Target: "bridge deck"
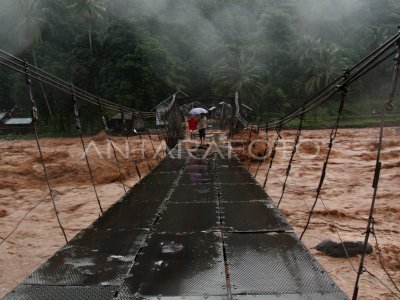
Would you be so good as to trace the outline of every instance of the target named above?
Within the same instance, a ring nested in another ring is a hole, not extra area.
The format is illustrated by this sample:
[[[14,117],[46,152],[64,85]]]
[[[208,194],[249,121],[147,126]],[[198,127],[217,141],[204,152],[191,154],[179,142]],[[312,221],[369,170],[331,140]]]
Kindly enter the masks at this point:
[[[335,284],[295,235],[291,227],[263,190],[236,159],[224,159],[215,154],[202,159],[185,156],[177,158],[168,157],[156,168],[87,229],[83,230],[72,240],[27,278],[3,299],[122,299],[292,299],[348,299]],[[194,154],[199,157],[203,154],[198,151]]]

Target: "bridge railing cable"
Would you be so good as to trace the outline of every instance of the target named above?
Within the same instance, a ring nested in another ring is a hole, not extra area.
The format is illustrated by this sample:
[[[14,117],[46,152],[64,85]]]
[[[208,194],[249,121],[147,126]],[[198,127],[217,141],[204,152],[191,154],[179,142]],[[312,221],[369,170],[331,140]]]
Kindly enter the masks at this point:
[[[99,208],[102,214],[103,213],[103,209],[99,198],[97,190],[96,185],[92,171],[87,153],[87,151],[83,138],[82,133],[81,124],[79,116],[79,111],[75,94],[75,89],[73,84],[71,84],[71,88],[73,109],[75,120],[75,126],[79,136],[83,150],[85,158],[86,164],[87,165],[90,178],[99,207]]]
[[[269,164],[265,177],[263,185],[263,189],[265,189],[268,179],[276,154],[276,150],[279,143],[279,140],[282,138],[280,133],[282,129],[282,128],[278,126],[278,127],[275,128],[276,132],[276,136],[271,153],[270,158]]]
[[[340,93],[341,89],[347,87],[388,59],[397,52],[393,49],[400,40],[400,31],[379,47],[373,51],[349,69],[344,69],[343,75],[341,75],[326,86],[317,93],[306,100],[305,104],[299,107],[292,112],[287,114],[283,118],[273,119],[269,122],[269,128],[272,129],[279,125],[282,126],[299,117],[303,114],[313,110],[330,100],[335,94]],[[245,127],[249,127],[249,122],[243,117],[240,111],[240,106],[238,102],[238,98],[235,98],[236,116],[237,120]],[[261,127],[265,127],[265,124],[260,124]]]
[[[37,127],[38,116],[38,112],[35,99],[34,98],[32,90],[29,67],[25,63],[25,72],[26,84],[28,89],[28,93],[29,99],[31,106],[32,120],[35,136],[37,146],[40,157],[40,159],[43,169],[45,178],[49,191],[51,200],[58,224],[61,230],[65,240],[68,244],[68,240],[64,228],[62,224],[59,216],[59,212],[57,207],[55,201],[46,166],[38,136]]]
[[[132,110],[132,127],[131,129],[133,133],[138,135],[140,140],[142,152],[142,154],[145,158],[148,167],[149,173],[152,169],[152,168],[150,164],[146,149],[145,150],[145,145],[142,137],[141,130],[136,130],[135,125],[136,123],[134,122],[138,122],[139,118],[140,117],[136,114],[135,113],[133,107]]]
[[[372,185],[373,189],[373,193],[368,219],[368,221],[363,248],[363,252],[361,256],[359,267],[355,284],[352,299],[356,300],[358,296],[359,286],[359,281],[361,276],[365,270],[364,263],[368,245],[369,237],[373,231],[374,218],[373,218],[377,195],[380,176],[382,165],[381,159],[381,155],[383,144],[384,131],[385,121],[386,112],[393,110],[393,102],[398,80],[398,76],[400,69],[400,41],[398,41],[396,47],[397,45],[397,51],[395,59],[394,68],[391,87],[389,95],[388,101],[383,104],[384,106],[381,113],[381,122],[379,136],[375,169],[373,181]]]
[[[142,178],[135,156],[132,149],[131,145],[129,141],[129,136],[128,131],[126,126],[126,122],[125,115],[121,104],[120,111],[122,123],[122,130],[124,135],[126,139],[126,141],[129,151],[129,156],[131,157],[131,161],[133,164],[137,174],[139,178],[140,181]]]
[[[323,166],[313,205],[309,210],[308,219],[300,238],[301,240],[307,229],[317,202],[319,199],[325,208],[332,223],[338,233],[338,229],[323,200],[321,193],[325,177],[326,177],[328,164],[334,140],[335,140],[340,122],[348,87],[372,70],[386,61],[396,53],[395,66],[389,98],[385,105],[385,109],[389,111],[393,109],[393,99],[397,84],[398,75],[400,68],[400,34],[397,33],[380,47],[375,50],[362,60],[354,65],[351,69],[345,69],[342,75],[316,94],[306,101],[301,107],[279,119],[273,120],[268,124],[265,123],[266,132],[269,128],[275,128],[278,132],[271,152],[269,164],[264,183],[264,188],[276,154],[276,150],[280,136],[278,129],[299,117],[300,122],[290,160],[286,172],[286,177],[283,185],[281,197],[278,204],[279,205],[284,194],[287,180],[290,175],[291,164],[293,159],[300,136],[304,115],[309,112],[319,107],[339,93],[341,100],[334,126],[331,131],[326,157]],[[357,273],[356,285],[354,291],[353,300],[357,299],[359,277],[365,272],[368,272],[364,265],[364,259],[368,243],[368,239],[369,235],[374,233],[373,207],[375,203],[381,165],[379,157],[382,145],[383,134],[384,112],[382,118],[378,154],[373,184],[374,192],[368,223],[363,252],[358,272],[351,262],[352,269]],[[240,106],[238,94],[236,92],[235,99],[235,113],[236,123],[240,123],[244,130],[250,130],[249,139],[250,141],[253,125],[243,117],[240,110]],[[374,277],[388,289],[394,296],[398,297],[379,277],[371,273]],[[340,235],[338,235],[347,257],[349,257],[347,250]],[[393,284],[394,282],[389,273],[384,269],[386,274],[390,279]],[[397,284],[393,286],[398,290]],[[257,174],[259,168],[258,166],[256,173]]]
[[[127,192],[122,173],[120,165],[116,152],[115,148],[114,143],[110,134],[106,118],[104,114],[104,109],[101,102],[99,100],[98,102],[98,106],[100,114],[101,119],[104,127],[104,129],[107,135],[109,143],[112,149],[114,156],[117,169],[119,173],[119,178],[123,189],[125,193]]]
[[[26,64],[30,70],[30,76],[31,78],[64,92],[70,95],[70,83],[51,74],[26,62]],[[103,108],[119,112],[121,108],[120,104],[99,97],[80,88],[75,86],[75,98],[83,100],[97,106],[99,99],[103,107]],[[0,64],[24,75],[24,61],[0,49]],[[151,111],[139,111],[134,109],[135,114],[140,114],[144,118],[154,118],[157,112]],[[172,100],[165,109],[157,113],[162,115],[167,114],[173,105],[175,98],[174,96]],[[125,106],[121,106],[125,113],[131,112],[132,108]]]
[[[301,240],[307,229],[311,220],[312,214],[315,207],[319,198],[319,196],[321,192],[326,174],[327,169],[329,160],[333,146],[333,143],[336,138],[341,116],[343,110],[344,104],[346,97],[347,91],[346,89],[342,89],[341,94],[341,101],[339,107],[335,124],[331,131],[328,147],[328,150],[326,156],[321,173],[319,183],[317,188],[316,193],[315,199],[309,214],[307,222],[300,236],[300,240]]]
[[[301,114],[299,123],[294,143],[288,165],[286,169],[285,178],[284,182],[282,186],[282,190],[280,198],[278,201],[277,207],[279,208],[280,205],[284,195],[288,178],[290,174],[291,169],[293,160],[295,155],[297,151],[297,147],[299,143],[302,131],[303,124],[305,113]]]
[[[81,122],[79,114],[78,102],[83,101],[98,106],[103,124],[113,151],[121,183],[126,194],[126,188],[123,179],[123,177],[114,145],[110,135],[105,117],[104,110],[119,111],[123,117],[125,112],[132,112],[132,118],[139,117],[143,119],[148,118],[155,118],[157,113],[161,118],[166,116],[175,102],[175,93],[168,98],[170,102],[165,109],[157,112],[149,112],[139,111],[105,99],[103,99],[75,86],[71,83],[61,79],[35,66],[0,49],[0,64],[23,75],[28,89],[28,96],[31,106],[32,125],[34,132],[46,183],[48,187],[51,200],[57,221],[66,242],[69,242],[60,217],[60,213],[57,207],[53,191],[38,135],[38,128],[37,124],[39,119],[37,106],[32,89],[32,80],[37,81],[64,93],[71,96],[72,102],[72,108],[75,126],[79,136],[84,153],[86,163],[97,202],[101,213],[103,213],[103,208],[100,201],[94,176],[87,153],[87,149],[82,134]],[[134,157],[132,158],[140,180],[142,178]],[[128,143],[131,153],[132,151],[128,139]],[[151,139],[153,151],[155,147]],[[7,237],[7,238],[15,231],[13,230]]]
[[[262,165],[267,154],[269,150],[269,145],[268,126],[268,122],[266,122],[265,129],[266,138],[265,139],[265,148],[264,150],[261,158],[259,158],[259,162],[257,165],[257,167],[255,173],[253,177],[256,178],[260,169],[261,165]]]

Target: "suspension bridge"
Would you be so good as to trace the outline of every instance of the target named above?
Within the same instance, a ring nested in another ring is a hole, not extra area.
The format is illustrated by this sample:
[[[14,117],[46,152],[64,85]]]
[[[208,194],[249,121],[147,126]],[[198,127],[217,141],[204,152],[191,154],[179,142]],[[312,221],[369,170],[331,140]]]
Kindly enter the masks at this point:
[[[386,112],[392,110],[400,64],[400,33],[398,33],[319,92],[290,114],[275,120],[251,125],[241,113],[239,96],[223,98],[232,107],[226,119],[229,126],[228,138],[239,132],[249,132],[249,141],[254,128],[267,131],[274,128],[276,135],[268,161],[261,160],[255,174],[251,174],[231,153],[231,149],[223,143],[224,135],[215,135],[209,148],[184,151],[179,147],[179,140],[183,139],[181,106],[194,98],[172,96],[165,110],[154,112],[144,112],[95,96],[0,49],[0,64],[25,76],[37,145],[55,214],[66,244],[3,299],[11,299],[348,299],[300,241],[306,232],[322,189],[349,86],[370,71],[390,58],[394,58],[393,80],[388,100],[382,103],[381,126],[378,144],[371,208],[365,235],[364,250],[361,256],[352,298],[357,300],[360,278],[365,271],[364,261],[369,238],[373,231],[375,205],[381,168],[381,152]],[[42,82],[70,95],[77,130],[85,154],[86,148],[82,135],[78,101],[86,102],[97,106],[111,146],[112,139],[105,114],[105,109],[121,113],[123,124],[123,132],[129,144],[129,136],[135,131],[134,124],[137,119],[165,120],[168,126],[161,128],[154,124],[159,140],[165,139],[165,158],[145,176],[139,172],[133,150],[131,160],[141,182],[127,190],[120,168],[120,164],[114,148],[115,165],[126,194],[105,212],[102,207],[91,165],[86,155],[86,164],[101,215],[94,223],[69,241],[66,236],[53,195],[53,191],[41,150],[40,138],[37,133],[38,113],[31,80]],[[335,97],[340,97],[337,117],[329,138],[328,149],[315,194],[315,199],[303,231],[298,238],[278,209],[284,195],[294,156],[301,137],[304,115]],[[264,192],[271,170],[283,127],[298,118],[299,124],[280,199],[275,202]],[[269,164],[262,187],[254,179],[263,163]],[[128,113],[132,119],[131,128],[127,128],[124,117]],[[221,97],[205,97],[199,101],[221,101]]]

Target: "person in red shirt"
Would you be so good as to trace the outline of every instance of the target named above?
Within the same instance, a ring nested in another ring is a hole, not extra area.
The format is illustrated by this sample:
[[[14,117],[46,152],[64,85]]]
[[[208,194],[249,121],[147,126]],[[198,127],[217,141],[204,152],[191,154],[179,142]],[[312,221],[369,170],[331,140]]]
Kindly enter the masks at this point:
[[[188,122],[190,137],[191,139],[195,139],[195,133],[197,129],[198,124],[198,120],[197,119],[193,114],[190,119],[189,118]]]

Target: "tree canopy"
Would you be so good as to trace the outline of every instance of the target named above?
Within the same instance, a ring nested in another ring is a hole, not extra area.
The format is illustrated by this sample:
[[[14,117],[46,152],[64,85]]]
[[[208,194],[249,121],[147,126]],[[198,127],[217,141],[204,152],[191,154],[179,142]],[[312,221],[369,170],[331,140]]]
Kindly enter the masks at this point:
[[[179,89],[190,95],[199,96],[215,93],[224,96],[231,96],[239,90],[242,101],[256,108],[259,114],[282,114],[301,104],[305,97],[310,96],[343,72],[342,68],[349,67],[368,54],[396,31],[396,25],[400,23],[400,2],[393,0],[158,0],[150,1],[124,0],[2,0],[0,4],[0,43],[2,48],[33,63],[32,50],[36,53],[37,63],[39,67],[102,97],[127,105],[134,105],[137,109],[148,110],[175,91]],[[45,86],[46,94],[40,92],[40,87],[36,85],[35,90],[42,115],[41,121],[62,128],[73,117],[69,98]],[[362,103],[367,97],[374,104],[387,94],[392,62],[388,61],[384,66],[378,68],[355,85],[351,92],[354,102]],[[29,103],[24,100],[23,79],[4,68],[0,68],[0,109],[6,109],[13,104],[29,107]],[[44,94],[54,114],[54,121],[50,118]],[[362,105],[357,105],[357,112]]]

